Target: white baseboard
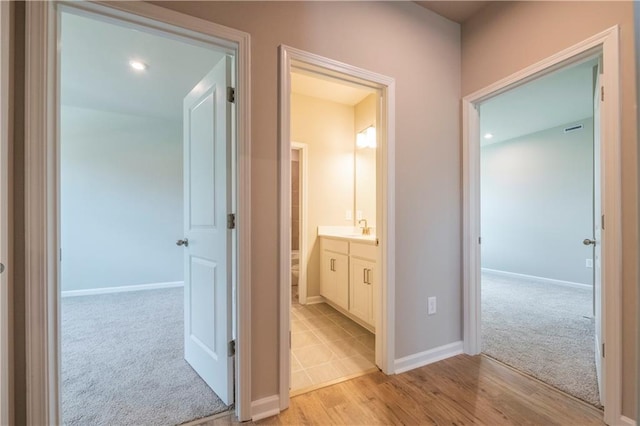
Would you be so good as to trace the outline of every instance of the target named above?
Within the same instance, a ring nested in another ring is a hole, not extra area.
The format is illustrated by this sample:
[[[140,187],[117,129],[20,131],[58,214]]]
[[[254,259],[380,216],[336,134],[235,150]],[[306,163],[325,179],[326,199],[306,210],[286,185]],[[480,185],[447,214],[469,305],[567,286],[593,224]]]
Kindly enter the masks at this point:
[[[560,280],[553,279],[529,275],[510,272],[485,268],[481,268],[481,271],[492,274],[509,278],[523,279],[541,282],[551,284],[568,286],[588,289],[592,289],[592,285]]]
[[[280,400],[279,395],[274,395],[251,402],[251,411],[252,421],[257,421],[269,417],[277,415],[280,413]]]
[[[115,287],[98,288],[94,289],[61,291],[61,297],[71,297],[115,293],[136,291],[181,287],[184,285],[184,281],[174,281],[176,282],[153,283],[136,285]]]
[[[451,357],[458,355],[463,353],[463,341],[460,341],[445,345],[432,349],[405,357],[395,360],[394,365],[396,374],[398,374],[417,368]]]
[[[315,304],[324,303],[325,301],[324,297],[322,296],[307,296],[306,300],[306,304]]]
[[[619,424],[625,426],[636,426],[637,424],[637,422],[625,416],[621,416]]]

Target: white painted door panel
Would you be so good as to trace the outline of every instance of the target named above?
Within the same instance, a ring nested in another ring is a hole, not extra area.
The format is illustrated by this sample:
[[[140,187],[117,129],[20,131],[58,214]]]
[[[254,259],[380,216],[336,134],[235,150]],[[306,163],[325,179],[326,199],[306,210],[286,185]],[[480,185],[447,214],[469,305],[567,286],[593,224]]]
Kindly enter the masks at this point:
[[[594,209],[594,238],[595,244],[593,249],[594,263],[594,306],[595,328],[595,361],[599,393],[602,397],[602,359],[603,355],[602,326],[602,266],[601,262],[602,242],[602,234],[601,219],[602,215],[601,176],[601,130],[600,121],[601,87],[602,75],[597,72],[594,97]]]
[[[229,187],[230,181],[230,154],[229,150],[231,109],[226,97],[228,83],[230,79],[230,66],[228,58],[224,58],[194,88],[184,99],[184,206],[185,236],[189,243],[184,248],[185,275],[184,300],[184,332],[185,359],[221,399],[226,404],[233,403],[233,358],[228,355],[228,342],[232,339],[230,274],[231,248],[231,237],[226,220],[231,204]]]

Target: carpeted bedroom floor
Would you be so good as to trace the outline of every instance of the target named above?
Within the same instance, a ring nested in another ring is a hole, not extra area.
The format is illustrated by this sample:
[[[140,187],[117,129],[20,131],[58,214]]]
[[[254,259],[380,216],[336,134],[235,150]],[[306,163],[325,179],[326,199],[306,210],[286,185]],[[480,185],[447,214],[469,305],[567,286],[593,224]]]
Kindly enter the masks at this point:
[[[67,425],[173,425],[225,411],[227,407],[183,359],[183,288],[164,289],[66,298],[62,298],[62,405],[63,423]]]
[[[492,357],[591,404],[600,407],[594,356],[594,322],[592,312],[592,289],[580,288],[519,279],[506,278],[489,273],[482,273],[482,352]]]

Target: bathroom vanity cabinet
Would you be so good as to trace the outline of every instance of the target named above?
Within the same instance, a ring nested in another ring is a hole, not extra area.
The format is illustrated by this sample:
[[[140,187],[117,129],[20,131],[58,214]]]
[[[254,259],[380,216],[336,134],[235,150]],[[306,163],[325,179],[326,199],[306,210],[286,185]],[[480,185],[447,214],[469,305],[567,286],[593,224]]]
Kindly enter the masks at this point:
[[[332,238],[322,236],[320,240],[321,248],[321,261],[320,294],[332,305],[371,331],[375,331],[374,293],[376,286],[376,258],[377,248],[374,241],[359,241],[355,239],[341,238]]]
[[[321,267],[320,294],[327,299],[343,309],[349,309],[349,258],[348,253],[349,247],[349,242],[323,238],[321,240]]]

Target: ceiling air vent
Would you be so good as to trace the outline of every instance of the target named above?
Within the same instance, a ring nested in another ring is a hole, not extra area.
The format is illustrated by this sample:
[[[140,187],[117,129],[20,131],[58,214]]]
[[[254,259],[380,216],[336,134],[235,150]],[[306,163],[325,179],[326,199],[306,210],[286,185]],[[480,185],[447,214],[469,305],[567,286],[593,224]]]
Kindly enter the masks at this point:
[[[584,126],[581,124],[577,125],[576,125],[568,127],[564,129],[564,132],[567,133],[580,130],[583,129]]]

